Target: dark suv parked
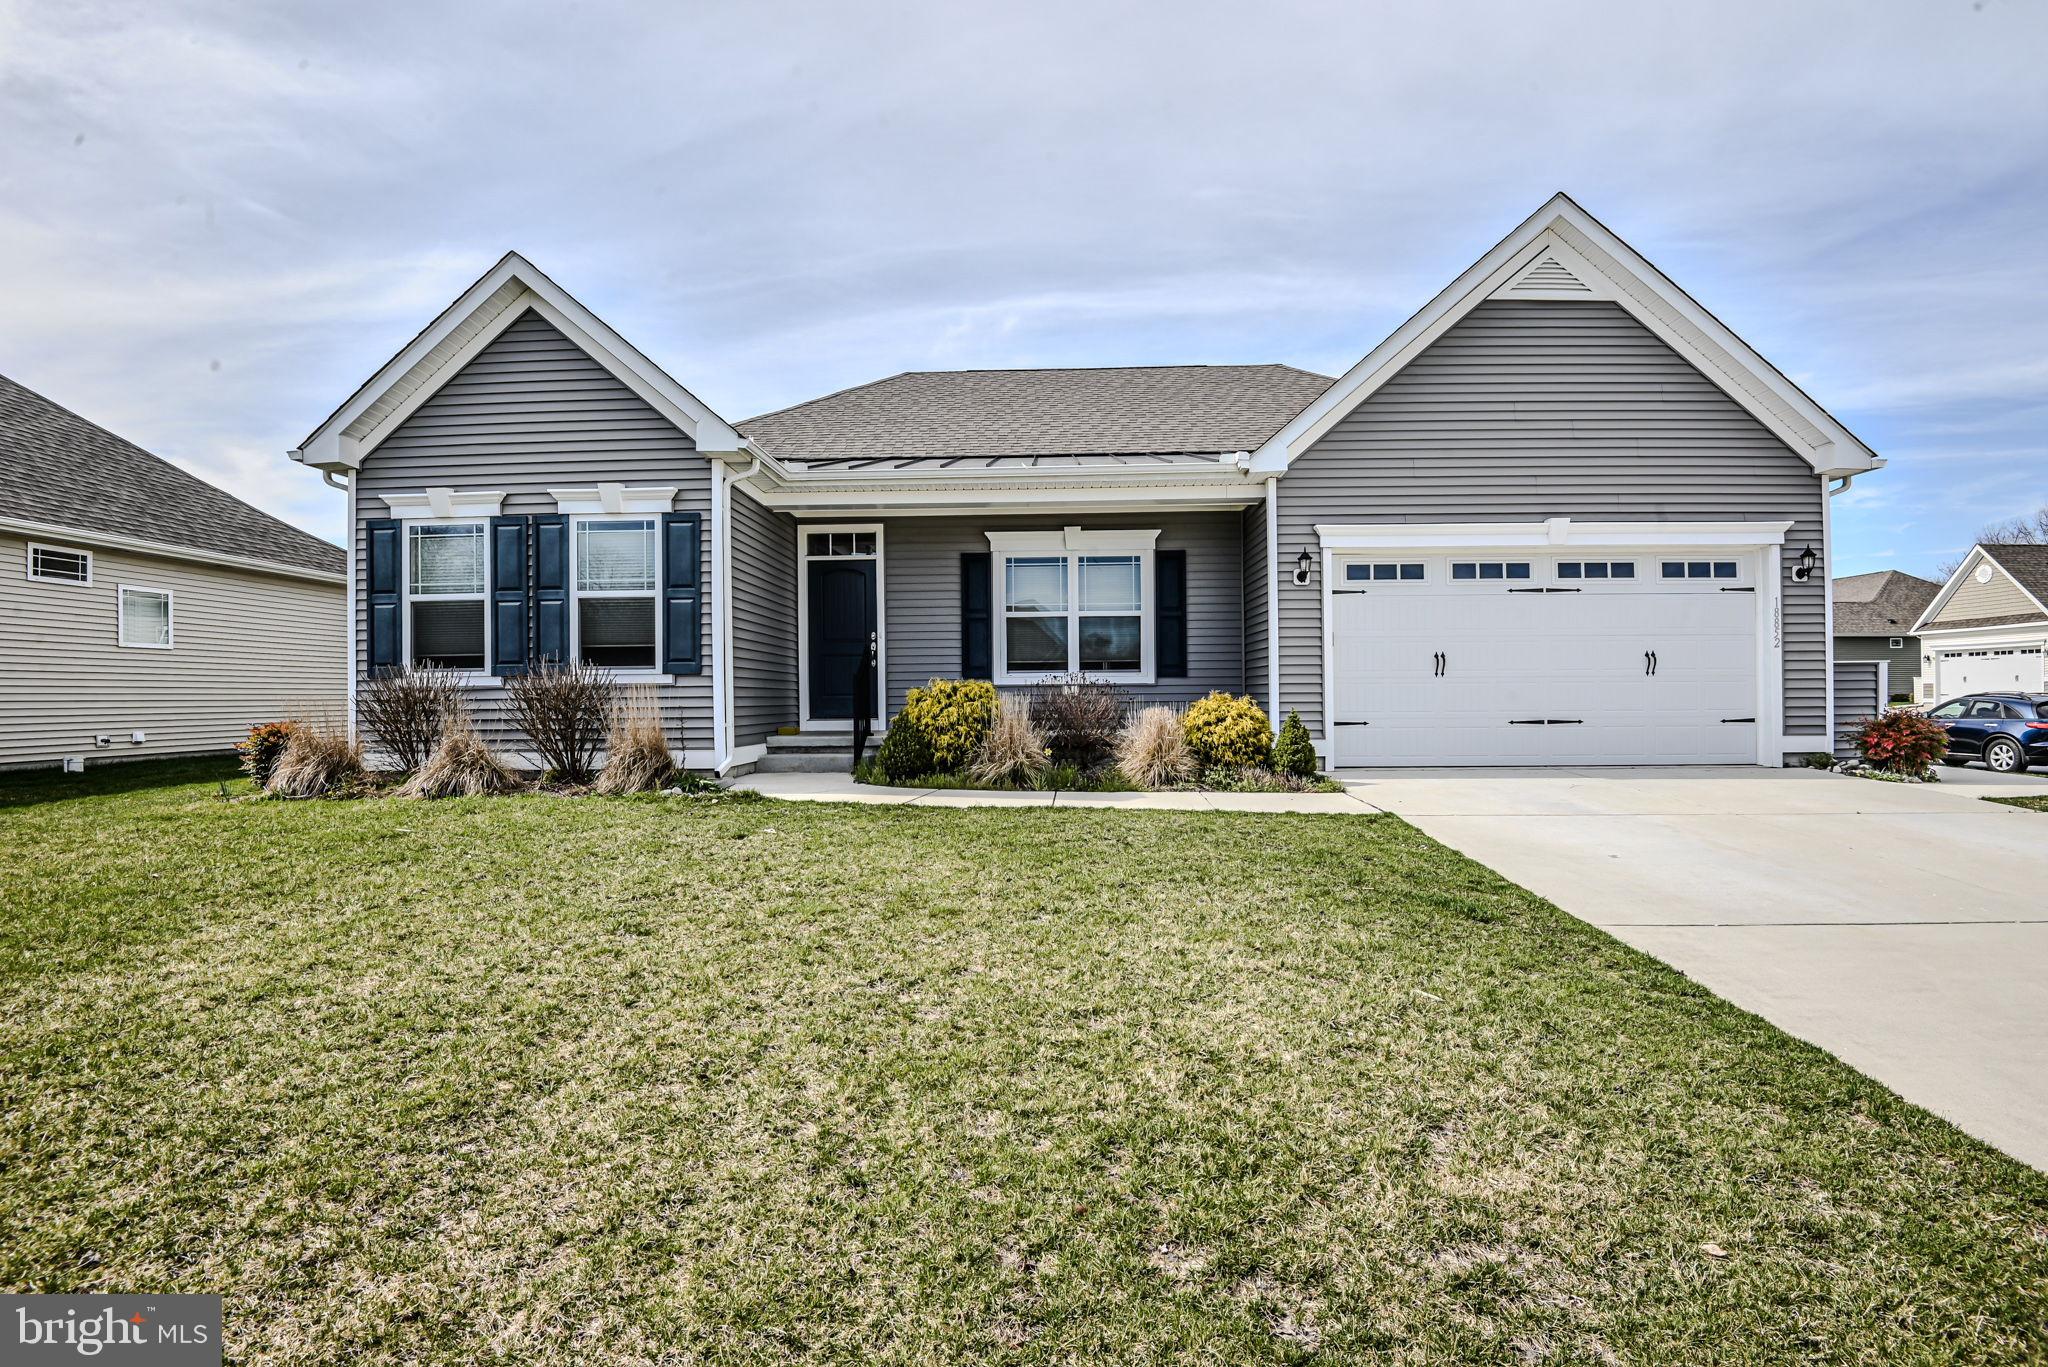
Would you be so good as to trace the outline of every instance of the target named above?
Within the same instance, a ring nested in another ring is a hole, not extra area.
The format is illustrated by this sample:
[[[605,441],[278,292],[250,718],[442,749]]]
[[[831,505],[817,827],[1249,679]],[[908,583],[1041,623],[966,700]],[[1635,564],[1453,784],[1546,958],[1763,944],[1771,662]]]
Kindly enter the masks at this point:
[[[1958,767],[1978,760],[1997,773],[2018,773],[2033,764],[2048,764],[2048,694],[1996,693],[1969,695],[1940,704],[1927,714],[1948,732],[1949,752],[1943,763]]]

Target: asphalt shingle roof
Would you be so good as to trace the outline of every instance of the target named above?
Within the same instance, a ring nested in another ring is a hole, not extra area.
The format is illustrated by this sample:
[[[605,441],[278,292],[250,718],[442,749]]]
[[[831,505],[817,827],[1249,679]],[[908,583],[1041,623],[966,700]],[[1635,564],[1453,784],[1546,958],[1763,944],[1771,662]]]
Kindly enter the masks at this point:
[[[2010,576],[2037,599],[2048,603],[2048,545],[2024,544],[1991,544],[1983,548]]]
[[[1892,636],[1906,634],[1939,591],[1942,585],[1898,571],[1889,570],[1837,579],[1834,584],[1834,634],[1838,636]]]
[[[1256,448],[1329,386],[1331,379],[1284,365],[1185,366],[908,372],[743,421],[736,426],[782,460],[841,467],[937,462],[960,466],[1003,464],[1164,463]]]
[[[339,574],[344,562],[342,549],[267,514],[7,378],[0,375],[0,515]]]

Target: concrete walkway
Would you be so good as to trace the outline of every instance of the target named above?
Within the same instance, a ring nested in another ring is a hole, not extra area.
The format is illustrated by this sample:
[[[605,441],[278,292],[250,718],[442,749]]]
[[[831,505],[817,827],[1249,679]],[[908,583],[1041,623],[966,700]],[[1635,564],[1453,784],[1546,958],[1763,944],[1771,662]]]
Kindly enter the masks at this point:
[[[1980,801],[1986,795],[2048,793],[2048,781],[1951,770],[1939,785],[1895,785],[1815,772],[1741,769],[1417,771],[1345,773],[1353,791],[1532,891],[1679,969],[1727,999],[1838,1056],[1910,1099],[2038,1168],[2048,1166],[2048,815]]]

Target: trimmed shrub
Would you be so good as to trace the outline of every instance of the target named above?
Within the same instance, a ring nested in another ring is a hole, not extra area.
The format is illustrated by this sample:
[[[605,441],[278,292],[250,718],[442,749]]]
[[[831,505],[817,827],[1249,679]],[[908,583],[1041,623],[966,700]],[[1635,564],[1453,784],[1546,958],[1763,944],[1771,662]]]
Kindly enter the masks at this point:
[[[236,747],[242,770],[260,787],[266,786],[275,764],[287,745],[297,724],[291,721],[274,721],[252,725],[244,739]]]
[[[1250,696],[1236,697],[1216,690],[1188,707],[1183,719],[1187,740],[1198,764],[1205,770],[1220,767],[1267,767],[1271,757],[1273,733],[1266,715]]]
[[[446,720],[461,707],[464,693],[453,672],[435,667],[410,667],[382,670],[365,681],[358,698],[358,713],[361,727],[402,773],[416,770],[436,752]]]
[[[1290,710],[1273,745],[1272,754],[1272,768],[1279,773],[1302,779],[1313,779],[1317,773],[1317,759],[1310,736],[1297,711]]]
[[[505,691],[515,720],[539,756],[550,777],[567,784],[587,784],[593,776],[597,753],[605,738],[617,690],[609,671],[580,662],[569,664],[549,662],[507,679]]]
[[[989,681],[932,679],[925,686],[909,690],[903,707],[890,724],[889,736],[906,727],[919,733],[932,758],[925,772],[961,772],[974,759],[995,720],[998,698],[994,685]]]
[[[599,794],[618,795],[661,789],[676,769],[660,715],[658,694],[652,686],[641,684],[623,689],[613,708],[607,738],[605,764],[593,787]]]
[[[456,707],[444,719],[436,749],[395,794],[401,797],[426,799],[497,795],[516,791],[523,785],[519,777],[487,746],[464,711]]]
[[[1160,788],[1187,781],[1196,773],[1196,764],[1188,743],[1180,715],[1170,707],[1154,705],[1141,710],[1125,730],[1117,746],[1117,768],[1127,779],[1143,788]]]
[[[904,724],[900,715],[889,727],[876,754],[875,764],[890,782],[900,783],[934,772],[934,763],[931,747],[920,727]]]
[[[341,727],[328,721],[314,722],[293,722],[290,738],[275,761],[264,789],[273,796],[300,798],[318,797],[358,788],[366,778],[359,744]]]
[[[994,720],[969,768],[969,776],[978,782],[995,784],[1006,783],[1028,786],[1036,784],[1051,766],[1042,734],[1032,725],[1028,703],[1015,695],[1000,698]]]
[[[1939,724],[1918,713],[1900,710],[1885,712],[1867,719],[1853,730],[1852,735],[1858,752],[1870,768],[1917,778],[1926,775],[1935,763],[1946,756],[1948,745],[1947,733]]]
[[[1086,770],[1100,765],[1115,749],[1130,710],[1129,697],[1117,684],[1076,675],[1056,678],[1034,688],[1030,694],[1030,719],[1042,734],[1054,764]]]

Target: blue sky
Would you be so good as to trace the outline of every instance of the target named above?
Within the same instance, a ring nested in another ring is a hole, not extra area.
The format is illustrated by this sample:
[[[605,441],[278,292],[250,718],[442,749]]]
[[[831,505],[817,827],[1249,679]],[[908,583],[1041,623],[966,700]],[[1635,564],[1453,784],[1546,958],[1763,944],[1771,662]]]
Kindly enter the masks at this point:
[[[341,498],[282,454],[505,249],[521,250],[729,418],[909,368],[1278,360],[1338,373],[1555,190],[1566,189],[1785,370],[1891,462],[1837,501],[1835,572],[1895,567],[1928,574],[1985,524],[2048,501],[2048,5],[2009,0],[1667,5],[811,5],[320,5],[0,3],[0,370],[316,533],[339,534]]]

